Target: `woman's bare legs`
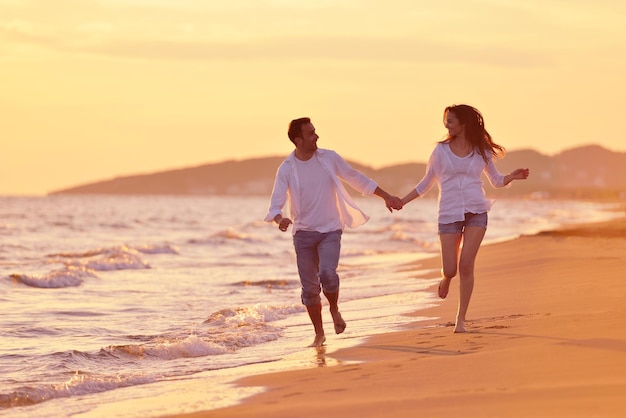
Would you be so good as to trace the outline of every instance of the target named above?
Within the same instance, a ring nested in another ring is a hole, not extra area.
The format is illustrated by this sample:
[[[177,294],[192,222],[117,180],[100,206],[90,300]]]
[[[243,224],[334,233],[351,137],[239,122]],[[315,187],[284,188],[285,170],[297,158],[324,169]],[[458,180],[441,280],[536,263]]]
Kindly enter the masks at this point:
[[[463,235],[463,244],[459,261],[460,291],[458,308],[454,332],[459,333],[466,332],[465,325],[466,315],[473,290],[474,284],[474,269],[476,257],[486,231],[485,228],[477,226],[471,226],[465,228]]]
[[[448,293],[451,280],[457,273],[458,254],[462,236],[461,233],[453,233],[449,234],[440,234],[441,251],[442,271],[441,269],[442,279],[439,284],[438,295],[440,298],[445,299]]]

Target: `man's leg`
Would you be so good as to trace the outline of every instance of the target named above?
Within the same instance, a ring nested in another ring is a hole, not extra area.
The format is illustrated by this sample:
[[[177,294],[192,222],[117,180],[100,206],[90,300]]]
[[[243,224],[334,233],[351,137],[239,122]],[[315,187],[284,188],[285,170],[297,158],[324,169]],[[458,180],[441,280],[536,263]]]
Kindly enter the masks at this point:
[[[320,262],[320,281],[325,295],[328,300],[331,314],[333,320],[335,331],[338,335],[346,329],[346,324],[342,317],[338,307],[339,283],[339,277],[336,271],[338,266],[341,247],[341,238],[342,230],[326,233],[324,238],[319,244],[318,251]]]
[[[322,346],[326,339],[324,333],[322,317],[322,304],[320,303],[316,305],[306,306],[307,311],[315,330],[315,337],[313,343],[310,344],[309,347],[317,347]]]
[[[321,234],[307,231],[298,231],[294,236],[294,245],[296,252],[298,271],[300,277],[302,290],[301,295],[302,302],[305,306],[315,331],[315,338],[313,342],[310,346],[315,347],[321,346],[325,341],[325,337],[322,318],[322,308],[320,295],[321,291],[318,275],[319,268],[318,245],[319,238]]]
[[[346,327],[346,322],[342,317],[338,307],[338,292],[330,293],[325,291],[324,293],[329,302],[330,310],[331,315],[333,319],[334,327],[336,334],[340,334],[343,333]]]

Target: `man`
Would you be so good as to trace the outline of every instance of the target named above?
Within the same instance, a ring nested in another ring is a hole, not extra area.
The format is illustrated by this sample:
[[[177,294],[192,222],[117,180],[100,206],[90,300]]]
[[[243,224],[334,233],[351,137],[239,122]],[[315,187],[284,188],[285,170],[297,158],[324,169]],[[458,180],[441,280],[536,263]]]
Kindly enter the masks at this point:
[[[310,347],[320,347],[326,342],[322,318],[322,307],[320,293],[323,292],[329,303],[335,331],[339,335],[347,327],[338,309],[339,277],[336,272],[339,260],[341,235],[345,226],[355,228],[370,219],[356,205],[342,184],[341,179],[366,196],[374,194],[384,199],[388,209],[402,209],[402,199],[390,195],[379,187],[376,182],[354,169],[334,151],[317,148],[318,135],[309,117],[292,120],[289,126],[288,136],[295,146],[295,150],[283,162],[277,170],[269,211],[264,221],[277,223],[281,231],[285,232],[293,222],[293,239],[302,289],[301,297],[315,330],[315,338]],[[289,202],[291,218],[283,217],[283,206]]]

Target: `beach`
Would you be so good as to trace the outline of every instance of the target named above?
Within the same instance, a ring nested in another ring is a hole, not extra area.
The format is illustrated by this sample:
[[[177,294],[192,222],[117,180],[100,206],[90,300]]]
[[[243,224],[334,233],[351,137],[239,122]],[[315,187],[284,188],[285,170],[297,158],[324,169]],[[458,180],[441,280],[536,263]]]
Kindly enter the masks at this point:
[[[239,386],[262,387],[266,390],[245,400],[240,405],[210,411],[175,415],[188,418],[213,417],[362,417],[622,417],[626,406],[626,333],[624,326],[626,282],[626,217],[608,222],[573,226],[483,246],[477,257],[475,288],[468,314],[467,333],[455,335],[452,331],[458,296],[458,277],[454,280],[446,300],[433,307],[416,311],[414,315],[431,319],[412,322],[401,331],[374,335],[358,346],[332,351],[333,336],[329,336],[325,350],[310,355],[336,360],[337,365],[250,376],[236,382]],[[431,274],[439,268],[439,259],[435,257],[399,267]]]

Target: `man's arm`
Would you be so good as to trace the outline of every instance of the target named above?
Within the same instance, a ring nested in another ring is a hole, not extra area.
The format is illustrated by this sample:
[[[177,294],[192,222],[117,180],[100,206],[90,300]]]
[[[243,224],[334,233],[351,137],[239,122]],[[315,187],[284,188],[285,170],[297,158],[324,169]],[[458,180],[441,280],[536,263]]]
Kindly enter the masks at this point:
[[[282,215],[282,211],[287,199],[288,181],[285,172],[284,163],[278,169],[276,175],[272,192],[270,206],[267,214],[265,218],[266,223],[274,221],[278,215]]]

